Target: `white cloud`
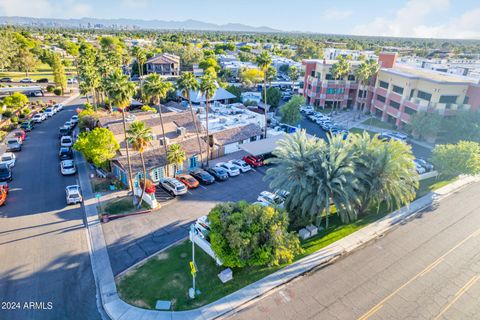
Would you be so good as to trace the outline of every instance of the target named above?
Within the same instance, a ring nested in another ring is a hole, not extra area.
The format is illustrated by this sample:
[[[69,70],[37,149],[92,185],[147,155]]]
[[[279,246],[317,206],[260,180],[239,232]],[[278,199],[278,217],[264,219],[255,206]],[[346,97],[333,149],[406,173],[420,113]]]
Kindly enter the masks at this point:
[[[331,9],[327,9],[322,15],[322,16],[324,19],[332,21],[337,20],[343,20],[349,18],[351,15],[352,17],[353,12],[348,10],[340,10],[332,8]]]
[[[446,38],[480,38],[480,7],[476,9],[466,12],[460,16],[451,18],[436,25],[426,25],[426,18],[449,8],[449,0],[410,0],[403,7],[398,10],[393,18],[383,17],[376,17],[371,22],[364,24],[355,26],[352,31],[353,34],[362,35],[396,36],[405,37]]]
[[[92,7],[86,4],[78,3],[74,0],[59,1],[51,0],[0,0],[0,15],[7,16],[15,16],[34,17],[39,18],[43,17],[50,18],[77,18],[92,14]]]

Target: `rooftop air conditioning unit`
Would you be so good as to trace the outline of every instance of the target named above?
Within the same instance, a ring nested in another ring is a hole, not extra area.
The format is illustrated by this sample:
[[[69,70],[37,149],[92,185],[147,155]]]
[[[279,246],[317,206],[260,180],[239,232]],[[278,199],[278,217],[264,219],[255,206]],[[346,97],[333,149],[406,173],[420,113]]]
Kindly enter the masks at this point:
[[[163,139],[164,138],[159,139],[160,145],[160,146],[164,146],[164,142],[165,140],[165,144],[168,146],[170,143],[170,139],[166,137]]]
[[[186,131],[187,132],[185,127],[177,127],[176,131],[177,133],[178,134],[182,136],[186,135]]]

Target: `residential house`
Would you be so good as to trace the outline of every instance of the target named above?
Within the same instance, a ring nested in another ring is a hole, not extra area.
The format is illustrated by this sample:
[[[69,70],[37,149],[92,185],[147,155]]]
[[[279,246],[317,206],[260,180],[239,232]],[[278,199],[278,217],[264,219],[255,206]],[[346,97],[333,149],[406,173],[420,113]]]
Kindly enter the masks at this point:
[[[240,146],[244,143],[255,141],[260,139],[262,135],[262,129],[257,125],[251,123],[243,126],[239,126],[216,132],[212,134],[215,147],[213,150],[213,157],[219,157],[223,155],[235,152],[240,150]]]
[[[145,64],[146,68],[147,74],[156,73],[165,76],[178,76],[180,71],[180,57],[172,54],[164,53],[155,56],[147,60]]]

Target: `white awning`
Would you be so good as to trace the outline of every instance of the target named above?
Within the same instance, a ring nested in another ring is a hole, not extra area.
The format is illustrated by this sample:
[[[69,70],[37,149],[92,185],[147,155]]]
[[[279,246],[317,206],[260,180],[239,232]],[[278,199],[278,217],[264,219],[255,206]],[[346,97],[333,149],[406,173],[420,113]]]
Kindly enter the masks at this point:
[[[269,136],[267,139],[263,139],[247,143],[242,144],[238,147],[243,150],[252,155],[258,156],[270,153],[277,147],[277,142],[285,137],[286,133],[282,133],[273,136]]]

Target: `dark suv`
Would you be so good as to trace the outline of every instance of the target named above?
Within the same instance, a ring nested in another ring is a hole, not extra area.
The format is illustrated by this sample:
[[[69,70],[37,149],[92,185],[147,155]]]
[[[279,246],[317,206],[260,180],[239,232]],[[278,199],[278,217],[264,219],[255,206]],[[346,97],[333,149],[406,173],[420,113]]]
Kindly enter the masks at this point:
[[[71,149],[72,148],[66,147],[61,147],[59,151],[59,159],[62,160],[66,160],[73,159],[73,153]]]
[[[10,167],[10,166],[5,163],[1,163],[0,166],[0,182],[8,181],[12,181],[13,177],[12,176],[12,171]]]

